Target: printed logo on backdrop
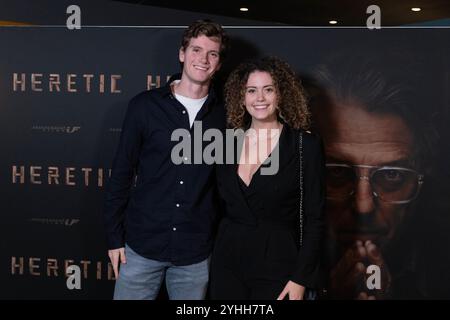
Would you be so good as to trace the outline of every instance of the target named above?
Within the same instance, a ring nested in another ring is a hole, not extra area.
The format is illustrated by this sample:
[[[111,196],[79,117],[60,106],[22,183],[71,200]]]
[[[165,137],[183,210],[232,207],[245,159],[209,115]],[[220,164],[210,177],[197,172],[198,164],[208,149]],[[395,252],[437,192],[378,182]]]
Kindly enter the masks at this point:
[[[108,93],[115,94],[122,93],[118,83],[122,78],[122,74],[112,74],[108,75],[102,74],[85,73],[79,74],[74,73],[66,74],[53,73],[49,74],[45,73],[25,73],[21,72],[12,74],[12,88],[13,92],[23,92],[68,93],[91,93],[96,92],[101,94]]]
[[[68,268],[74,264],[80,267],[82,279],[109,280],[115,280],[113,269],[110,262],[98,261],[90,259],[83,259],[67,258],[39,257],[11,256],[10,272],[12,276],[31,276],[44,278],[59,278],[64,279],[70,276]],[[64,280],[63,287],[66,283]]]
[[[31,165],[11,165],[11,180],[12,184],[25,185],[41,185],[66,186],[103,187],[106,181],[111,175],[111,169],[90,167],[67,167],[53,166]]]
[[[161,87],[161,76],[159,75],[147,75],[147,90],[151,90],[152,89]],[[165,83],[167,83],[169,80],[171,76],[167,74]]]
[[[51,225],[67,227],[72,227],[76,225],[80,222],[80,219],[68,218],[54,219],[56,218],[31,218],[27,220],[29,221],[27,222],[47,225]]]
[[[120,134],[122,130],[121,128],[116,128],[112,127],[110,128],[109,128],[108,132],[111,133],[118,133]]]
[[[35,131],[45,133],[51,133],[68,134],[72,134],[80,131],[81,130],[81,126],[55,126],[33,125],[31,129],[33,131]]]
[[[55,93],[70,93],[74,94],[79,93],[119,94],[123,92],[121,88],[121,82],[123,75],[119,74],[69,73],[71,74],[56,73],[30,73],[16,72],[11,75],[11,87],[12,91],[17,93],[30,92]],[[171,75],[164,76],[148,74],[142,79],[143,88],[149,90],[160,87],[169,81]]]

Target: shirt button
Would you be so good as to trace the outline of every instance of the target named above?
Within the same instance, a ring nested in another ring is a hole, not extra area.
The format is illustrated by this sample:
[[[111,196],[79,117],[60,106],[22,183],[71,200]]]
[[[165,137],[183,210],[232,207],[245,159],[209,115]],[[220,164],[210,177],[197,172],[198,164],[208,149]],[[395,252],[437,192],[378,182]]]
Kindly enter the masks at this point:
[[[184,110],[181,112],[184,114],[187,112]]]
[[[180,203],[179,205],[177,202],[176,207],[180,207]]]
[[[176,231],[177,230],[176,227],[172,227],[174,228],[171,230]]]
[[[181,181],[178,183],[182,184],[185,182]]]

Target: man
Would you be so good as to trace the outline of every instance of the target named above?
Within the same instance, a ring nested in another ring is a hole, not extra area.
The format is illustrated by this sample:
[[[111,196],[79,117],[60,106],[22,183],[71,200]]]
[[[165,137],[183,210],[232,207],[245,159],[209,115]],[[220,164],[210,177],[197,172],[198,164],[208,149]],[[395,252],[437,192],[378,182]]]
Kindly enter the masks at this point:
[[[209,258],[212,245],[212,229],[216,215],[215,187],[213,167],[205,164],[194,164],[189,155],[183,155],[185,161],[177,166],[171,159],[171,151],[176,142],[171,140],[171,135],[174,130],[182,128],[189,130],[193,142],[201,132],[193,129],[193,121],[200,122],[204,131],[210,128],[225,129],[225,111],[211,87],[211,80],[220,67],[226,51],[228,39],[221,26],[210,21],[197,21],[184,31],[178,60],[182,63],[182,74],[174,76],[165,87],[141,93],[131,100],[125,117],[120,141],[114,162],[109,186],[106,195],[104,214],[109,249],[108,253],[117,279],[113,299],[156,299],[165,276],[167,291],[170,299],[204,299],[208,282]]]
[[[330,273],[328,291],[330,298],[354,299],[419,298],[423,296],[418,284],[421,280],[417,274],[417,262],[419,249],[424,239],[418,238],[417,234],[426,234],[420,225],[415,205],[430,168],[435,138],[430,119],[433,112],[424,108],[426,89],[418,85],[422,79],[414,74],[415,70],[403,55],[381,55],[377,57],[362,53],[358,55],[339,55],[315,71],[316,93],[312,100],[312,110],[316,126],[324,141],[327,164],[327,215]],[[368,279],[372,274],[377,278]]]

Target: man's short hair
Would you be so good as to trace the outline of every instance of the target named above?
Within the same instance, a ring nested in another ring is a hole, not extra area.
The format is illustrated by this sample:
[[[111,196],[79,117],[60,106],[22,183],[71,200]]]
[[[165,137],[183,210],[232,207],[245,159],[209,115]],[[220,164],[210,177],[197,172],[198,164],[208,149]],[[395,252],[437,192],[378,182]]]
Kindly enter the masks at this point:
[[[191,39],[196,38],[202,35],[206,36],[210,38],[216,38],[221,42],[220,51],[220,61],[223,61],[227,53],[229,40],[228,36],[222,27],[218,24],[209,20],[198,20],[189,26],[184,32],[182,38],[181,46],[184,51],[187,48]]]

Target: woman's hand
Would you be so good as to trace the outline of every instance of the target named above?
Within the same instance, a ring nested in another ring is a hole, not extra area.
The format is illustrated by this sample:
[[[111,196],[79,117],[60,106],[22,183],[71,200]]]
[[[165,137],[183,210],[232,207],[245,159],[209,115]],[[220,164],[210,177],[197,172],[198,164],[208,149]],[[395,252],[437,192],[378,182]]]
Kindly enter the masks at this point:
[[[305,287],[296,283],[292,281],[288,281],[288,282],[281,293],[278,297],[277,300],[283,300],[287,294],[289,296],[289,300],[303,300],[303,298],[305,291]]]

